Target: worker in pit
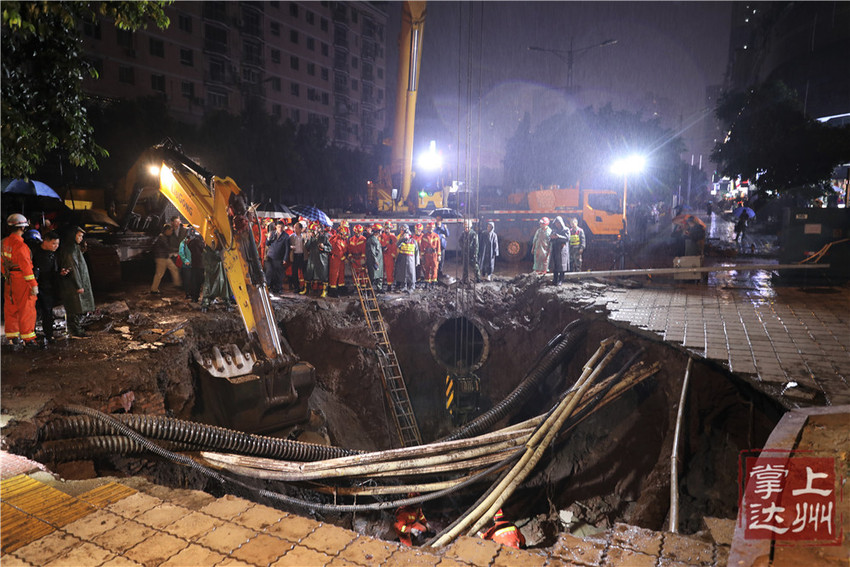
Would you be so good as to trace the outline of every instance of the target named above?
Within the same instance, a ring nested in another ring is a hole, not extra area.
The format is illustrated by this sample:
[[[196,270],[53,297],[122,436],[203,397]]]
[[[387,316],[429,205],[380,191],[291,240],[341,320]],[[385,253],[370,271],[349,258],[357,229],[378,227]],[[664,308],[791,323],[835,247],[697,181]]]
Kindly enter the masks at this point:
[[[330,244],[331,248],[329,260],[329,289],[331,297],[337,297],[346,290],[345,285],[345,258],[347,254],[349,233],[348,223],[344,220],[338,228],[330,238]]]
[[[408,293],[415,291],[416,283],[416,267],[419,262],[419,250],[417,242],[410,233],[410,228],[406,225],[402,225],[402,230],[399,236],[398,243],[398,256],[395,268],[395,276],[396,290]]]
[[[385,290],[390,293],[393,289],[396,259],[398,255],[398,236],[394,234],[395,226],[391,221],[386,221],[380,236],[380,241],[383,254]]]
[[[431,531],[431,528],[420,507],[413,505],[399,507],[396,511],[396,520],[394,524],[394,528],[398,536],[401,543],[406,546],[414,546],[414,540],[422,536]]]
[[[586,246],[586,238],[585,233],[579,225],[577,218],[573,217],[570,222],[569,235],[569,244],[570,270],[574,272],[581,272],[582,262],[582,256]]]
[[[437,285],[437,279],[442,252],[440,236],[434,231],[435,225],[432,221],[426,225],[426,230],[421,239],[420,243],[422,258],[424,287],[427,291]]]
[[[357,223],[352,230],[352,235],[348,241],[348,258],[351,264],[352,274],[354,278],[362,278],[366,276],[365,263],[365,245],[366,239],[363,233],[363,227]]]
[[[549,227],[549,217],[542,217],[539,222],[539,226],[533,238],[532,245],[532,252],[534,260],[533,269],[534,273],[541,276],[546,274],[548,269],[550,249],[550,238],[551,230]]]
[[[329,277],[329,256],[331,247],[328,235],[324,226],[319,221],[311,221],[309,228],[311,234],[305,243],[307,262],[305,273],[305,278],[308,282],[305,289],[315,289],[323,297],[327,297],[327,284]]]
[[[365,257],[365,263],[368,277],[372,284],[375,293],[383,293],[383,281],[384,275],[383,252],[380,240],[380,235],[382,228],[379,223],[375,223],[371,228],[366,228]]]
[[[511,522],[505,519],[502,509],[499,509],[494,516],[494,524],[480,536],[486,540],[491,540],[506,546],[521,549],[525,547],[526,543],[524,537],[518,528]]]
[[[7,224],[11,232],[2,242],[2,275],[5,281],[4,294],[5,337],[16,351],[26,346],[37,347],[35,330],[36,316],[36,302],[39,290],[33,270],[31,250],[24,241],[23,235],[29,223],[24,215],[15,213],[8,217]]]
[[[474,229],[472,220],[467,218],[464,222],[464,227],[463,231],[459,237],[459,244],[463,269],[463,282],[469,282],[469,270],[472,270],[476,283],[480,281],[480,274],[478,262],[478,251],[479,247],[478,232]]]

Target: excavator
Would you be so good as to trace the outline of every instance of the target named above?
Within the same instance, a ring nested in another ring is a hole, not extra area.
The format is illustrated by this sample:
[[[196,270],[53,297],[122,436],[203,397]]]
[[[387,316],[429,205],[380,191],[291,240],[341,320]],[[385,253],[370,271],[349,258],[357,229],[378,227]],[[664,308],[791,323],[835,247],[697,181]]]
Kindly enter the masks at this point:
[[[252,229],[252,216],[240,189],[232,179],[218,177],[188,158],[179,146],[169,139],[143,152],[131,169],[127,180],[135,187],[150,186],[151,176],[158,178],[159,190],[200,234],[207,246],[220,251],[224,269],[247,333],[248,343],[241,348],[233,344],[215,346],[208,352],[196,351],[192,354],[200,367],[199,382],[204,417],[217,425],[254,433],[272,432],[307,420],[309,416],[308,400],[315,383],[315,368],[307,362],[300,361],[277,327]]]

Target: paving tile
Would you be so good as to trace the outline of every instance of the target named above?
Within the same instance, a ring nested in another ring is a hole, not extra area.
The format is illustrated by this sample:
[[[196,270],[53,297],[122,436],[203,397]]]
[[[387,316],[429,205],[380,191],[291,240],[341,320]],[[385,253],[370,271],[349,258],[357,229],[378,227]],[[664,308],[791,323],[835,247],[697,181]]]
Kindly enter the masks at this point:
[[[111,529],[96,537],[92,541],[101,546],[118,554],[122,553],[126,550],[151,536],[156,532],[151,528],[137,522],[128,520],[119,524]]]
[[[225,556],[209,549],[195,544],[189,544],[187,547],[177,553],[162,564],[161,567],[194,567],[210,565],[214,565],[223,560]]]
[[[572,563],[584,566],[594,566],[599,565],[605,548],[605,544],[575,537],[569,534],[561,534],[552,549],[552,555]]]
[[[198,510],[216,500],[216,497],[200,490],[184,489],[174,489],[169,487],[152,484],[150,484],[144,486],[142,491],[177,505],[185,507],[191,510]]]
[[[144,493],[138,492],[109,505],[105,509],[116,514],[128,519],[134,519],[139,515],[163,504],[162,500]]]
[[[230,554],[233,550],[248,542],[258,534],[255,530],[232,524],[226,523],[217,527],[213,530],[197,538],[195,543],[209,547],[226,555]]]
[[[369,567],[373,565],[384,563],[399,547],[399,544],[387,542],[377,539],[361,536],[359,536],[346,547],[337,557],[344,559],[352,563]]]
[[[72,547],[44,565],[44,567],[64,567],[78,565],[99,565],[117,556],[112,553],[91,543],[83,541],[80,545]],[[4,567],[8,567],[5,557],[2,562]]]
[[[200,509],[201,512],[229,521],[233,521],[238,516],[254,505],[252,502],[232,495],[225,495]]]
[[[122,556],[116,556],[99,567],[143,567],[138,563]]]
[[[408,548],[401,546],[388,560],[384,565],[391,566],[402,565],[414,567],[434,567],[441,561],[442,557],[438,555],[414,548]]]
[[[335,557],[324,567],[360,567],[360,564],[354,563],[350,561],[344,559],[340,557]]]
[[[665,532],[662,547],[662,556],[679,562],[696,565],[701,564],[711,564],[714,556],[714,545],[678,534]]]
[[[139,522],[158,529],[162,529],[180,519],[186,517],[192,513],[189,509],[166,502],[164,502],[161,506],[147,511],[134,518]]]
[[[548,558],[544,555],[529,551],[519,550],[505,546],[504,545],[490,567],[545,567]]]
[[[177,520],[171,524],[162,528],[167,532],[171,534],[189,540],[193,540],[197,536],[208,533],[224,523],[221,519],[199,512],[191,512],[191,513]]]
[[[611,546],[612,545],[628,549],[649,555],[656,556],[660,555],[662,539],[662,533],[626,524],[617,523],[612,530]]]
[[[81,544],[82,540],[72,535],[60,531],[56,531],[47,535],[16,550],[15,552],[18,556],[27,558],[28,561],[37,565],[45,565],[60,555]]]
[[[263,505],[256,505],[237,516],[233,521],[241,525],[262,531],[277,523],[283,518],[288,516],[285,512]]]
[[[0,556],[0,563],[5,567],[36,567],[36,566],[18,557],[11,553],[7,553]]]
[[[98,510],[63,527],[63,530],[84,540],[89,540],[113,528],[118,521],[124,521],[121,517],[105,510]]]
[[[608,567],[656,567],[657,557],[618,547],[610,547],[607,552],[603,566]]]
[[[445,557],[462,560],[470,563],[474,565],[489,565],[498,553],[501,546],[497,543],[490,540],[485,540],[475,537],[461,536],[454,541],[451,545],[447,547],[444,553]]]
[[[124,556],[147,567],[155,567],[187,547],[189,542],[166,533],[160,532],[156,532],[155,534],[124,552]]]
[[[215,567],[256,567],[235,558],[231,557],[227,557],[215,565]]]
[[[332,556],[336,556],[357,537],[357,533],[329,524],[321,524],[318,528],[300,541],[300,545],[308,547],[315,550],[327,553]]]
[[[474,564],[467,563],[453,558],[442,557],[436,567],[469,567]]]
[[[294,543],[297,543],[314,531],[320,526],[319,522],[307,518],[291,515],[280,522],[271,526],[267,530],[268,533],[285,539]]]
[[[258,565],[267,565],[276,561],[293,548],[295,544],[285,540],[265,534],[259,534],[259,535],[233,551],[231,556],[251,564]]]
[[[332,560],[332,556],[325,553],[304,547],[298,546],[292,549],[272,565],[272,567],[318,567],[326,565]]]

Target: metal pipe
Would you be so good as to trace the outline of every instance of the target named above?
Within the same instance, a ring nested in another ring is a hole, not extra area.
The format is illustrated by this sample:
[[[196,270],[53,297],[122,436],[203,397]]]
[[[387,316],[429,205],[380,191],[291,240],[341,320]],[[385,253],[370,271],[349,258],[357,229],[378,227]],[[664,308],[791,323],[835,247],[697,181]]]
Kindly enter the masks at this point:
[[[670,509],[670,518],[669,531],[673,533],[678,533],[678,455],[679,439],[690,375],[693,362],[693,358],[689,357],[683,382],[681,392],[677,416],[673,445],[673,450],[671,456],[671,472],[670,495],[671,500]]]

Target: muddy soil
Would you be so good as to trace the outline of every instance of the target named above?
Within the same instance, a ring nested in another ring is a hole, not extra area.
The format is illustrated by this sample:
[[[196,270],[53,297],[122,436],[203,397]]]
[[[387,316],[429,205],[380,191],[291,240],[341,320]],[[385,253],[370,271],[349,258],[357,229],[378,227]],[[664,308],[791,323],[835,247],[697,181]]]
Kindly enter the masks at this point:
[[[566,433],[510,503],[510,515],[516,518],[543,517],[547,534],[539,543],[544,544],[557,531],[587,525],[602,529],[618,521],[653,529],[662,529],[669,506],[669,462],[680,387],[688,354],[662,343],[654,335],[633,333],[608,323],[604,316],[576,311],[569,294],[590,294],[598,284],[572,283],[557,292],[532,276],[523,275],[466,288],[446,287],[411,295],[389,294],[381,300],[381,309],[402,370],[424,441],[436,440],[452,431],[452,421],[445,408],[444,388],[447,371],[434,355],[431,340],[435,324],[454,317],[468,317],[486,336],[488,356],[475,373],[481,378],[481,412],[499,402],[516,387],[541,349],[570,322],[580,316],[591,320],[587,337],[575,355],[548,379],[515,420],[545,412],[576,377],[601,340],[612,335],[626,342],[625,353],[612,364],[612,372],[641,346],[645,362],[663,361],[659,374]],[[164,296],[149,296],[141,283],[126,283],[122,291],[98,297],[99,313],[90,326],[91,338],[61,341],[45,350],[2,354],[2,443],[6,450],[32,457],[39,448],[38,429],[69,403],[107,411],[163,415],[197,420],[198,391],[192,351],[226,343],[245,344],[243,325],[237,313],[214,308],[203,314],[175,289],[164,288]],[[316,367],[317,385],[309,402],[329,443],[353,449],[376,450],[399,446],[385,399],[374,344],[356,298],[322,299],[287,294],[273,303],[279,326],[298,356]],[[682,521],[685,532],[698,532],[704,516],[734,518],[737,510],[737,451],[760,446],[780,416],[779,409],[720,368],[703,361],[694,365],[687,405],[682,461]],[[82,459],[69,463],[46,463],[66,479],[109,474],[143,474],[163,484],[214,489],[179,466],[136,458],[114,456],[108,459]],[[476,490],[430,507],[426,513],[438,524],[450,522],[481,493]],[[382,518],[365,516],[329,519],[374,535],[386,535],[376,526]]]

